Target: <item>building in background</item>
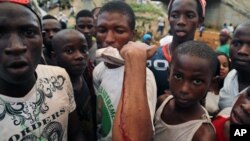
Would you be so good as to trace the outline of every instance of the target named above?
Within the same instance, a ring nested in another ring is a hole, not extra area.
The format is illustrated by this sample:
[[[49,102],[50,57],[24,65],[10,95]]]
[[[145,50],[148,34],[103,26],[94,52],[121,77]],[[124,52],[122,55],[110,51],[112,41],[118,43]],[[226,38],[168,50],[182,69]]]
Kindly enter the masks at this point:
[[[222,29],[221,28],[225,22],[229,24],[232,23],[234,27],[235,26],[242,22],[250,19],[250,4],[249,0],[206,0],[207,2],[206,10],[205,25],[210,28]],[[161,1],[164,5],[168,5],[168,4],[170,0],[151,0],[154,1]],[[166,8],[166,12],[167,14],[167,10]]]

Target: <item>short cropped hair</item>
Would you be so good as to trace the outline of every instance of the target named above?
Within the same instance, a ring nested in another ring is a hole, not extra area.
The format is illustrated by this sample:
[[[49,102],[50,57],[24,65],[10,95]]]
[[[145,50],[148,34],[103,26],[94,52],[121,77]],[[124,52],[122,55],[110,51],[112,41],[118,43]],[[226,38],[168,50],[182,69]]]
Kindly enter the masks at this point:
[[[203,12],[201,4],[199,1],[200,0],[195,0],[197,4],[197,11],[199,18],[202,18],[203,16]],[[172,9],[172,5],[174,2],[174,0],[173,0],[170,6],[169,7],[168,14],[169,16]]]
[[[122,1],[112,1],[107,3],[102,7],[101,8],[99,12],[99,16],[100,15],[104,12],[118,12],[128,16],[129,21],[128,22],[130,29],[133,30],[135,29],[135,16],[134,12],[130,6],[126,3]]]
[[[79,11],[76,16],[76,20],[77,22],[78,18],[83,17],[89,17],[93,19],[94,19],[93,15],[92,15],[91,11],[90,11],[86,9]]]
[[[48,15],[43,16],[42,19],[43,20],[49,19],[53,19],[58,21],[58,19],[57,18],[53,16],[48,14]]]
[[[172,60],[173,60],[179,55],[188,55],[197,57],[202,58],[208,60],[211,65],[212,65],[211,67],[213,76],[219,75],[218,74],[218,61],[216,53],[212,48],[205,43],[204,42],[196,41],[188,41],[179,45],[176,49],[173,56]]]

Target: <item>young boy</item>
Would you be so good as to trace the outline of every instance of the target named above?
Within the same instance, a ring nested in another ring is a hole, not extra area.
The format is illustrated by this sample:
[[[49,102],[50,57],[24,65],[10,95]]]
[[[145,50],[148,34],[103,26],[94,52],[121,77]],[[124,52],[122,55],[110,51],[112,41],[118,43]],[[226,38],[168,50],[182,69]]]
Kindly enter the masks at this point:
[[[246,21],[238,26],[235,31],[232,40],[230,50],[230,55],[232,62],[232,68],[235,68],[234,69],[230,71],[224,81],[224,85],[219,94],[220,96],[219,101],[219,105],[220,109],[223,109],[227,107],[232,107],[233,105],[233,101],[235,101],[235,97],[244,89],[248,86],[250,85],[250,81],[249,77],[250,73],[250,21]]]
[[[76,109],[79,117],[82,124],[81,125],[85,135],[85,139],[90,141],[95,139],[95,123],[94,125],[95,120],[94,116],[95,110],[94,106],[95,106],[92,102],[92,96],[89,91],[87,84],[83,76],[83,73],[87,65],[88,59],[88,49],[87,42],[83,34],[78,31],[71,29],[67,29],[60,31],[53,37],[52,42],[52,46],[54,51],[53,56],[54,62],[59,66],[65,68],[69,75],[73,86],[75,100],[76,102]]]
[[[250,125],[250,114],[249,116],[250,108],[250,102],[249,98],[250,94],[250,87],[249,87],[245,89],[240,93],[238,98],[232,109],[230,117],[227,115],[221,114],[219,113],[215,120],[213,122],[214,125],[216,130],[216,141],[229,141],[229,138],[230,124],[246,125]],[[220,112],[223,113],[223,111]]]
[[[171,95],[163,95],[160,97],[157,105],[160,105],[156,112],[155,119],[155,132],[154,141],[161,141],[166,139],[170,140],[189,141],[193,140],[206,141],[215,139],[215,132],[211,123],[207,112],[204,107],[201,106],[199,102],[206,94],[213,80],[216,73],[217,65],[216,55],[214,51],[208,46],[205,43],[192,41],[188,41],[178,46],[175,51],[171,61],[169,78]]]
[[[37,66],[41,58],[42,46],[42,42],[41,21],[38,15],[28,1],[16,1],[0,0],[0,27],[1,31],[0,42],[0,103],[0,130],[0,134],[1,140],[60,140],[64,141],[71,140],[82,140],[81,132],[78,127],[78,121],[75,110],[75,103],[71,83],[66,71],[62,68],[42,65]]]
[[[172,39],[171,43],[165,44],[161,47],[160,46],[154,56],[147,61],[148,66],[149,68],[154,74],[156,80],[157,88],[157,96],[163,95],[165,90],[169,90],[168,74],[166,72],[168,67],[171,60],[171,56],[173,55],[174,51],[177,47],[180,44],[187,41],[194,40],[194,37],[196,29],[203,23],[205,16],[205,11],[206,1],[204,0],[172,0],[169,2],[168,11],[168,19],[172,35],[173,35],[173,39]]]

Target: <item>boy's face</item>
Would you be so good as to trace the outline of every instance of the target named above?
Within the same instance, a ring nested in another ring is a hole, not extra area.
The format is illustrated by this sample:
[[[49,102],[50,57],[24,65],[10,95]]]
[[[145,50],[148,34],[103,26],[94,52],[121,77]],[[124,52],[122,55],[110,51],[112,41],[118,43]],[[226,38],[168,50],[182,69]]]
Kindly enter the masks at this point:
[[[65,35],[62,38],[60,43],[58,43],[59,46],[55,48],[56,59],[57,65],[62,67],[66,69],[70,76],[77,76],[82,75],[87,65],[88,57],[88,49],[86,40],[83,35],[80,34],[82,33],[75,33],[69,32],[69,33]]]
[[[233,68],[234,68],[239,71],[242,71],[250,73],[250,27],[248,26],[240,26],[235,32],[232,41],[230,49],[230,56],[232,60],[232,62]]]
[[[92,37],[94,34],[95,30],[94,23],[94,19],[90,17],[79,17],[76,22],[76,30],[77,30],[82,33],[83,33],[86,38],[88,39],[92,39]]]
[[[250,113],[249,115],[250,111],[250,88],[247,88],[249,89],[242,94],[241,93],[238,99],[234,105],[231,113],[230,120],[232,124],[245,124],[250,125]]]
[[[54,35],[55,34],[59,31],[61,30],[61,26],[60,22],[54,19],[46,19],[42,21],[43,31],[44,33],[43,38],[43,42],[45,46],[46,48],[46,46],[50,46],[51,45],[51,41]]]
[[[130,29],[128,20],[129,22],[128,16],[118,12],[103,12],[98,16],[97,27],[97,39],[100,43],[101,48],[112,46],[118,49],[119,51],[126,43],[127,45],[128,41],[132,41],[134,37],[134,31]]]
[[[170,24],[174,40],[176,40],[180,42],[182,42],[194,39],[195,31],[197,28],[201,23],[199,19],[198,13],[197,10],[197,2],[194,0],[174,0],[170,14],[168,19]]]
[[[170,68],[170,78],[169,76],[170,89],[172,93],[175,98],[175,102],[177,106],[185,108],[187,108],[193,105],[193,104],[197,104],[205,95],[209,88],[212,80],[212,71],[208,71],[211,70],[211,66],[207,59],[204,59],[199,57],[187,55],[178,55],[173,58]]]
[[[42,38],[41,31],[38,19],[34,13],[33,13],[27,8],[21,5],[12,3],[8,3],[2,2],[4,3],[0,3],[0,61],[0,79],[1,79],[9,83],[13,83],[17,84],[26,82],[28,80],[32,77],[34,77],[34,72],[36,68],[41,56],[42,44]]]

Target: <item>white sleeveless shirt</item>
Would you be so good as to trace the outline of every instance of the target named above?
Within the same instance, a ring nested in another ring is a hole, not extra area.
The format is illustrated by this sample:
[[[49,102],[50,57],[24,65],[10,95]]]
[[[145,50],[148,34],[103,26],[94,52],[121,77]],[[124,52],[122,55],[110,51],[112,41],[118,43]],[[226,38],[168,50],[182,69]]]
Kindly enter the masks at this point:
[[[213,126],[211,122],[208,114],[205,108],[203,107],[202,107],[206,113],[202,115],[201,119],[193,120],[183,123],[176,125],[169,125],[164,122],[161,118],[161,115],[165,105],[174,97],[171,95],[167,97],[161,105],[156,112],[155,117],[154,125],[155,129],[154,141],[166,141],[164,140],[171,141],[192,141],[194,135],[199,128],[203,123],[211,124],[211,126]]]

